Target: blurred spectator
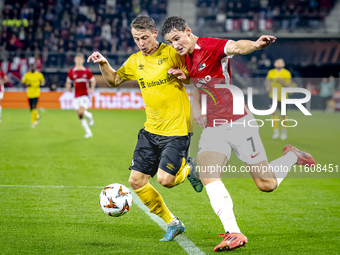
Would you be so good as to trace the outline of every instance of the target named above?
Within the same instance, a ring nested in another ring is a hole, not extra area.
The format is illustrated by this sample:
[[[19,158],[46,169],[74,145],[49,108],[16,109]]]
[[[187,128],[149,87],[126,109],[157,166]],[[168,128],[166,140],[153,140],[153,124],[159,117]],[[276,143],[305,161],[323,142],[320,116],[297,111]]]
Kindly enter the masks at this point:
[[[321,97],[322,101],[322,110],[326,110],[327,108],[327,102],[332,99],[333,94],[335,91],[335,80],[333,76],[330,76],[329,79],[325,78],[323,78],[320,84],[320,89],[319,96]]]
[[[71,34],[75,36],[77,32],[77,27],[75,22],[72,22],[70,30],[70,34]]]
[[[87,18],[93,23],[96,21],[96,15],[95,10],[93,6],[89,7]]]
[[[61,21],[61,28],[70,28],[71,26],[71,19],[69,14],[66,10],[63,15],[63,17]]]
[[[129,27],[129,23],[125,12],[122,13],[122,18],[121,27],[124,28],[128,29]]]
[[[222,11],[224,10],[220,8],[218,11],[217,15],[216,16],[216,23],[224,25],[226,21],[226,17],[227,17],[224,11]]]
[[[85,2],[82,2],[81,5],[78,10],[79,14],[83,15],[85,18],[85,20],[88,16],[88,13],[89,9]]]
[[[5,61],[7,61],[9,57],[9,53],[6,49],[6,45],[5,44],[1,46],[0,49],[0,60],[4,62]]]
[[[112,37],[111,34],[111,25],[109,24],[110,20],[108,19],[106,19],[103,24],[101,30],[101,38],[102,38],[107,41],[110,41]]]
[[[81,1],[82,0],[71,0],[73,5],[73,6],[78,7]]]
[[[227,11],[227,15],[228,17],[232,17],[234,12],[234,2],[230,1],[228,2]]]
[[[102,35],[101,34],[102,18],[101,16],[97,16],[97,19],[94,26],[94,37]]]
[[[19,36],[19,40],[23,42],[24,41],[26,40],[26,33],[25,29],[23,25],[20,26]]]
[[[7,46],[7,50],[12,51],[14,51],[18,49],[23,46],[19,39],[17,38],[15,34],[12,34],[12,35]]]
[[[37,41],[39,45],[42,45],[43,41],[43,33],[41,27],[37,27],[36,33],[34,37]]]
[[[50,7],[49,5],[45,18],[47,19],[45,20],[52,21],[54,20],[54,12],[51,5]]]
[[[236,16],[241,17],[242,14],[247,12],[246,8],[245,8],[240,0],[238,0],[235,7],[233,11],[235,15]]]
[[[313,85],[311,81],[308,81],[306,85],[307,91],[308,89],[311,93],[311,95],[319,95],[319,86],[317,85]]]
[[[44,38],[45,38],[49,39],[52,31],[53,31],[53,28],[48,21],[46,21],[44,26],[43,33]]]
[[[76,29],[76,38],[81,39],[85,38],[86,36],[86,27],[84,23],[80,21],[79,20],[78,25]]]
[[[269,58],[268,60],[266,53],[261,53],[261,57],[258,62],[259,68],[259,69],[264,70],[269,70],[271,66],[271,62]]]
[[[252,56],[250,61],[247,64],[247,68],[252,72],[253,76],[254,77],[255,77],[254,72],[258,70],[257,56],[256,58],[256,56]]]

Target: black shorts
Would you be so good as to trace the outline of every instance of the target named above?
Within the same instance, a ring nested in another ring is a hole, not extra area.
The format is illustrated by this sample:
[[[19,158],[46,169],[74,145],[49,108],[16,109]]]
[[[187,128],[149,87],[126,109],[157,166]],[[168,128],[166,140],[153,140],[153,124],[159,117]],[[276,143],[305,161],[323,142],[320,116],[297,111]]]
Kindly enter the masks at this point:
[[[38,101],[38,98],[28,98],[31,111],[32,109],[36,109]]]
[[[187,159],[191,135],[183,136],[166,136],[158,135],[151,133],[147,131],[144,128],[139,131],[137,144],[133,156],[132,163],[129,169],[133,170],[149,175],[153,177],[157,172],[159,168],[170,174],[175,176],[182,166],[183,160],[186,162]]]

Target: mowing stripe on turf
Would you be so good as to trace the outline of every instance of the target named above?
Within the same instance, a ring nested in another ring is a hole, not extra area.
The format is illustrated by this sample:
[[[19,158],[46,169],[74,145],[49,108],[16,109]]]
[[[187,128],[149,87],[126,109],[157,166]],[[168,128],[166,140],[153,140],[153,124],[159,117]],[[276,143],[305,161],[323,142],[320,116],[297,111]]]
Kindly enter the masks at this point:
[[[206,254],[198,248],[195,244],[186,237],[182,235],[181,236],[177,236],[174,240],[178,242],[181,247],[189,254],[195,255],[198,254]],[[134,203],[141,209],[156,223],[165,231],[166,231],[167,227],[166,223],[161,219],[154,214],[150,213],[148,208],[143,204],[137,195],[133,192],[132,193],[133,199],[133,203]],[[68,186],[60,185],[56,186],[50,185],[51,186],[37,185],[1,185],[0,183],[0,187],[5,187],[38,188],[76,188],[103,189],[103,186]]]

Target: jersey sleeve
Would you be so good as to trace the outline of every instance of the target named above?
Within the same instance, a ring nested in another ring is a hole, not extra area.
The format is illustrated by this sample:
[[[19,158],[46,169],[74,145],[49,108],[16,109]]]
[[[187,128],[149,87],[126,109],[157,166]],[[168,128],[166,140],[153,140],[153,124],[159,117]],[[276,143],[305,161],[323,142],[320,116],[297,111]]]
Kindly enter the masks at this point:
[[[132,57],[135,55],[131,55],[125,62],[117,71],[117,74],[121,80],[126,81],[136,80],[134,73],[134,71],[133,71],[135,67],[134,68]]]
[[[88,67],[87,69],[87,79],[91,82],[95,80],[94,76],[93,76],[92,72]]]
[[[285,70],[284,77],[281,77],[287,79],[291,79],[291,73],[287,70]]]
[[[44,77],[42,73],[40,73],[40,81],[42,86],[46,85],[45,84],[45,80]]]
[[[291,81],[291,73],[287,70],[285,70],[285,71],[282,78],[285,83],[290,83]]]
[[[213,47],[212,55],[214,59],[220,60],[228,56],[230,57],[232,56],[227,55],[226,52],[226,47],[227,43],[231,40],[227,39],[209,38],[209,39],[207,42],[207,43],[209,47]]]
[[[5,77],[5,73],[1,70],[0,71],[0,78],[4,78]]]
[[[22,83],[27,83],[28,81],[27,80],[27,76],[26,78],[27,74],[26,74],[22,77],[22,81],[21,79]]]
[[[275,78],[273,74],[273,70],[270,70],[268,73],[266,78],[268,79],[272,79]]]
[[[66,81],[67,82],[71,83],[72,79],[72,74],[71,70],[73,69],[69,70]]]
[[[174,63],[174,67],[172,68],[178,68],[182,70],[184,72],[187,77],[188,82],[184,82],[184,83],[189,84],[190,82],[190,76],[186,66],[185,57],[186,56],[180,56],[182,55],[178,54],[176,50],[175,50],[171,47],[169,47],[170,51],[170,56]]]

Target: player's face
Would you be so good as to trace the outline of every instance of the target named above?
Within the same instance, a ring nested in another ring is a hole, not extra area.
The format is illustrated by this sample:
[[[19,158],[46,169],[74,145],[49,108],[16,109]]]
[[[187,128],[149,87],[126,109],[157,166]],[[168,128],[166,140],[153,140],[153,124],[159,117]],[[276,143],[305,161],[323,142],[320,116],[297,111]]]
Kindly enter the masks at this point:
[[[135,42],[140,50],[145,57],[154,53],[155,49],[157,49],[157,43],[156,39],[158,34],[158,30],[155,30],[153,33],[149,30],[137,30],[133,28],[132,27],[131,32]]]
[[[278,69],[281,69],[285,67],[285,63],[283,59],[277,59],[274,63],[274,67]]]
[[[185,31],[180,31],[176,29],[173,29],[168,33],[164,36],[167,42],[181,55],[190,54],[192,50],[192,41],[190,40],[191,30],[188,28],[186,28]]]
[[[75,64],[78,65],[83,65],[84,63],[84,58],[80,56],[76,56],[74,60]]]
[[[35,72],[36,68],[36,66],[37,65],[33,64],[30,66],[31,72]]]

